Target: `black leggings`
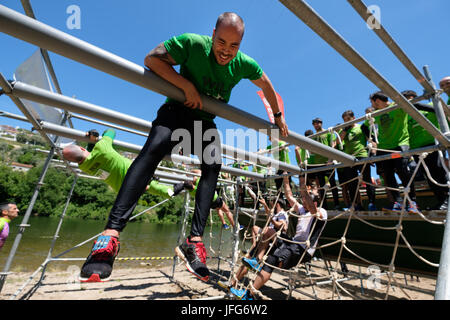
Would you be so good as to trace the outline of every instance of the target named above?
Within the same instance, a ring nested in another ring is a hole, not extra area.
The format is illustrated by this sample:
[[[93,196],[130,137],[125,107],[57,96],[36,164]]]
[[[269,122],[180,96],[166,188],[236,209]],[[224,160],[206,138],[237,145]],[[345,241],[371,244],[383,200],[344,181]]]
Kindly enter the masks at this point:
[[[438,151],[434,151],[427,156],[424,161],[429,170],[431,177],[437,182],[445,185],[447,182],[446,176],[446,172],[439,159],[439,155]],[[449,189],[445,187],[438,186],[431,181],[428,176],[424,171],[423,166],[418,170],[422,170],[424,175],[425,176],[430,188],[433,192],[439,203],[441,203],[448,199],[448,193]],[[419,156],[415,155],[414,158],[417,164],[419,160]]]
[[[352,167],[348,167],[344,168],[344,176],[347,181],[352,179],[356,177],[360,174],[363,176],[363,180],[368,183],[372,183],[371,172],[371,167],[369,163],[367,163],[364,169],[364,165],[360,165]],[[375,203],[375,189],[373,185],[366,184],[366,190],[369,201],[369,203]],[[349,193],[350,191],[351,202],[356,193],[358,184],[358,179],[348,183]],[[360,159],[362,158],[357,158]]]
[[[202,236],[210,210],[221,166],[221,154],[220,139],[218,135],[216,126],[212,120],[200,120],[192,110],[180,104],[164,104],[158,111],[157,118],[153,121],[151,130],[144,146],[138,156],[133,162],[126,175],[110,213],[106,229],[114,229],[121,232],[126,225],[140,197],[144,192],[158,165],[165,155],[173,153],[178,154],[178,150],[172,149],[179,144],[179,139],[172,133],[189,134],[185,136],[190,145],[191,151],[183,149],[184,154],[195,153],[201,160],[201,176],[195,198],[195,206],[191,229],[191,236]],[[203,141],[204,134],[207,129],[209,135],[214,137],[208,141]],[[181,131],[173,132],[177,129],[182,129]],[[172,137],[177,139],[172,142]]]
[[[399,157],[401,158],[396,158],[379,162],[377,164],[384,173],[385,180],[386,186],[398,189],[399,187],[397,181],[395,177],[396,172],[400,179],[403,186],[406,187],[411,180],[412,174],[408,167],[409,157]],[[396,202],[402,203],[402,198],[399,191],[395,190],[390,190],[393,195]],[[409,195],[412,201],[416,201],[416,196],[414,183],[411,183],[410,191]],[[410,146],[401,146],[394,149],[396,150],[401,151],[408,151]],[[377,151],[377,155],[391,154],[389,152]]]

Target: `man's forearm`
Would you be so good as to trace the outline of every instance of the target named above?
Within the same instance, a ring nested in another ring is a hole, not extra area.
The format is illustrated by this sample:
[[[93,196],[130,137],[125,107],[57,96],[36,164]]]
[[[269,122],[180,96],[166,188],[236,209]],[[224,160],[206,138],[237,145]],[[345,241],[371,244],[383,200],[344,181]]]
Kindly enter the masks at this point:
[[[151,56],[147,56],[145,60],[145,65],[162,78],[169,82],[180,89],[186,91],[187,86],[192,85],[189,81],[182,76],[168,63],[159,58]]]

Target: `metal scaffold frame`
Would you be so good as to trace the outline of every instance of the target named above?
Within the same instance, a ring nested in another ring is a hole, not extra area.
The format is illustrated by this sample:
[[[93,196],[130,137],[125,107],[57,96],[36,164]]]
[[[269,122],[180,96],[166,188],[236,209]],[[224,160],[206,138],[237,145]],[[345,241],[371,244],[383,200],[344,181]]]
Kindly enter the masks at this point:
[[[0,292],[8,273],[11,263],[18,246],[46,172],[55,152],[61,153],[56,144],[58,137],[65,137],[80,141],[88,141],[85,132],[74,129],[70,121],[71,117],[105,125],[104,121],[108,121],[118,129],[145,136],[151,127],[151,122],[62,95],[57,79],[47,52],[48,50],[142,87],[180,101],[184,101],[184,95],[180,90],[158,76],[151,71],[36,20],[28,0],[21,0],[28,17],[6,7],[0,4],[0,31],[40,47],[42,55],[58,92],[54,93],[18,81],[9,82],[0,73],[0,86],[26,117],[0,112],[1,115],[29,122],[52,146],[31,202],[20,227],[21,231],[17,237],[0,279]],[[401,153],[397,156],[404,156],[441,150],[447,152],[450,145],[449,137],[450,133],[446,118],[450,114],[447,106],[442,103],[439,92],[433,82],[427,66],[424,77],[382,26],[374,31],[423,87],[426,93],[416,100],[432,98],[441,129],[437,128],[414,107],[414,101],[408,101],[373,67],[303,0],[279,0],[283,4],[380,89],[384,91],[396,104],[388,109],[372,113],[351,122],[356,123],[399,108],[404,110],[436,139],[436,145]],[[257,164],[275,166],[288,172],[288,175],[312,173],[391,159],[391,155],[369,157],[361,160],[289,130],[289,136],[282,139],[291,145],[295,145],[337,161],[334,165],[303,169],[274,160],[270,158],[222,144],[223,155],[233,155],[236,160],[252,159]],[[235,107],[206,96],[202,96],[205,111],[246,127],[267,132],[278,129],[275,125]],[[448,273],[450,262],[450,209],[447,213],[435,298],[450,300],[450,277]],[[65,115],[63,122],[59,125],[37,119],[22,103],[21,98],[64,109]],[[74,173],[74,181],[54,237],[46,260],[13,297],[19,294],[38,272],[42,270],[40,283],[43,277],[47,264],[52,261],[62,261],[59,257],[95,238],[96,236],[53,258],[52,253],[74,187],[79,176],[79,172],[65,161],[66,167]],[[246,181],[262,181],[281,177],[263,175],[239,169],[223,166],[222,171],[237,177],[243,176],[253,180]],[[235,201],[235,223],[233,253],[230,265],[232,273],[237,263],[239,253],[238,214],[242,209]],[[187,172],[177,174],[158,171],[154,174],[169,182],[189,180],[194,174]],[[347,0],[365,21],[372,16],[361,0]],[[198,165],[199,161],[193,158],[174,154],[167,155],[165,159],[176,162]],[[189,208],[189,198],[186,192],[185,209],[179,241],[184,236]],[[140,151],[141,147],[130,143],[114,140],[114,144],[136,153]],[[331,132],[350,124],[344,123],[327,130]],[[221,181],[239,186],[242,183],[238,177],[237,182]],[[55,140],[51,140],[47,134],[56,134]],[[71,124],[70,128],[63,126],[67,120]],[[174,261],[172,277],[175,271],[176,262]],[[447,177],[450,182],[450,175],[447,170]],[[333,285],[339,284],[333,278]],[[236,191],[236,199],[241,196]],[[96,118],[96,120],[84,116]]]

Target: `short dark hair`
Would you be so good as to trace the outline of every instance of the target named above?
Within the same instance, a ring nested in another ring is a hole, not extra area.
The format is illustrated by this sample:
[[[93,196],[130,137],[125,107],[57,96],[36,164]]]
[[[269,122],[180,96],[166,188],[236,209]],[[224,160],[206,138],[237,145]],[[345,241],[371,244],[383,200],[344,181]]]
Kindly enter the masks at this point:
[[[405,97],[409,97],[413,96],[411,97],[416,98],[418,96],[416,92],[412,90],[405,90],[400,93]]]
[[[9,210],[9,206],[10,204],[13,205],[17,205],[13,202],[4,202],[0,204],[0,212],[4,210]]]
[[[218,18],[216,22],[215,29],[217,30],[220,26],[223,23],[227,20],[229,21],[231,20],[233,25],[235,25],[240,24],[242,28],[242,37],[243,37],[245,29],[245,25],[243,19],[237,14],[233,12],[223,12]]]
[[[313,119],[312,122],[313,124],[317,122],[318,122],[322,123],[322,119],[317,117],[318,118]]]
[[[313,135],[313,131],[310,129],[309,129],[305,131],[304,134],[306,137],[311,136],[309,135]]]
[[[346,111],[342,114],[342,118],[344,118],[346,116],[354,117],[354,114],[352,110],[348,110]]]
[[[369,99],[374,101],[378,99],[384,102],[387,102],[389,98],[385,93],[381,91],[378,91],[370,95]]]

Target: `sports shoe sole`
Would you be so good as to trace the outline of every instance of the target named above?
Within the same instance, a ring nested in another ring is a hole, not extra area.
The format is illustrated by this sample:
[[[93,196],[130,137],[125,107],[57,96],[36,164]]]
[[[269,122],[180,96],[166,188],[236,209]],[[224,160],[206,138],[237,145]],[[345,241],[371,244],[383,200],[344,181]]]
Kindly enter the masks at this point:
[[[102,280],[98,274],[93,274],[88,278],[87,278],[79,276],[79,281],[84,283],[95,282],[108,282],[110,279],[110,277],[108,277],[103,279]]]
[[[181,249],[178,248],[180,247],[176,247],[175,250],[176,255],[185,262],[185,265],[188,271],[202,281],[207,282],[208,282],[209,278],[209,276],[203,277],[196,273],[192,267],[190,265]]]

